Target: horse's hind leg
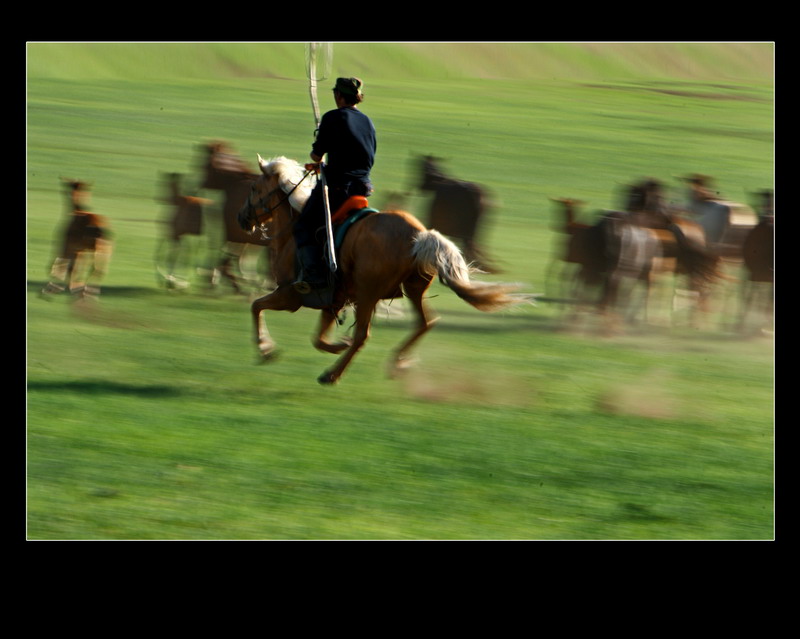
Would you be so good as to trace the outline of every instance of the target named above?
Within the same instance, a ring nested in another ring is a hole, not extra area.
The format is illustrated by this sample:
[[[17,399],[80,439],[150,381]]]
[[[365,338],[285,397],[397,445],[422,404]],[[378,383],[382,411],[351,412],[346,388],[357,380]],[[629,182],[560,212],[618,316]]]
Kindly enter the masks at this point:
[[[429,280],[420,279],[411,283],[407,282],[404,286],[406,294],[416,313],[417,319],[415,329],[407,339],[396,349],[395,354],[389,365],[389,376],[393,377],[410,367],[414,362],[413,358],[409,358],[409,352],[416,342],[433,327],[439,318],[430,319],[424,302],[424,294],[430,284]]]

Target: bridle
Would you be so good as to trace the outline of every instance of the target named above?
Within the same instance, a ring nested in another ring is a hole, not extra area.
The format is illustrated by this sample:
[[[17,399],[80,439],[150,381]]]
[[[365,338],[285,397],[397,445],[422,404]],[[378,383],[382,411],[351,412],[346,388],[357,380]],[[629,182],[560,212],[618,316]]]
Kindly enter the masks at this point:
[[[254,225],[251,234],[257,229],[261,232],[263,239],[271,239],[268,235],[267,221],[272,218],[272,213],[287,202],[293,193],[308,176],[314,172],[308,169],[301,179],[288,192],[284,192],[280,186],[275,187],[262,197],[254,204],[252,202],[252,196],[257,184],[255,182],[251,188],[251,192],[247,199],[247,221],[253,221]],[[267,204],[273,197],[275,193],[279,191],[283,193],[283,197],[274,205]],[[290,204],[289,208],[293,218],[294,216],[294,208]],[[253,210],[261,212],[253,215]]]

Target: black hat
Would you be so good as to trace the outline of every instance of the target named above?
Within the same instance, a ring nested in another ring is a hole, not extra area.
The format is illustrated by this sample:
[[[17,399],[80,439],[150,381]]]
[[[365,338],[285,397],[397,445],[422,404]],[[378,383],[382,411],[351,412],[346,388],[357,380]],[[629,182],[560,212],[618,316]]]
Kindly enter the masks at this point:
[[[362,81],[358,78],[353,77],[349,78],[339,77],[336,81],[335,89],[341,93],[346,95],[357,96],[361,96],[361,89],[363,85]]]

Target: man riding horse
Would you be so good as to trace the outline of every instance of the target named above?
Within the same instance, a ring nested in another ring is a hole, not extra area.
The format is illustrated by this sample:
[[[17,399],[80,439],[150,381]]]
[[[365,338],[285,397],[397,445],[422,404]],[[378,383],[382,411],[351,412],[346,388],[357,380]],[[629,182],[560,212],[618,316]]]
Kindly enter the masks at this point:
[[[329,192],[329,210],[332,214],[351,196],[357,195],[368,196],[372,191],[370,175],[376,152],[376,138],[375,129],[369,117],[362,113],[357,106],[363,99],[361,79],[355,78],[338,78],[333,91],[337,108],[323,115],[310,155],[316,171],[327,153],[328,159],[324,169]],[[306,293],[313,289],[322,289],[328,287],[328,278],[322,265],[322,243],[318,233],[325,225],[324,193],[319,182],[310,195],[293,231],[297,246],[297,257],[302,269],[295,286],[299,292]]]

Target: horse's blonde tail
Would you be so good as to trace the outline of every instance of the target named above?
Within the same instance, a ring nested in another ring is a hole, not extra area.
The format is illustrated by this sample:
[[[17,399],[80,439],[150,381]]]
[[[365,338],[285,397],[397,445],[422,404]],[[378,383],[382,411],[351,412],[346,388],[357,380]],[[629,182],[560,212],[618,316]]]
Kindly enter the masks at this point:
[[[426,274],[432,277],[438,276],[441,282],[469,304],[482,311],[494,311],[524,303],[533,301],[532,296],[512,293],[520,286],[507,284],[474,282],[469,279],[472,270],[455,244],[435,230],[426,230],[420,232],[415,238],[412,251],[417,265]]]

